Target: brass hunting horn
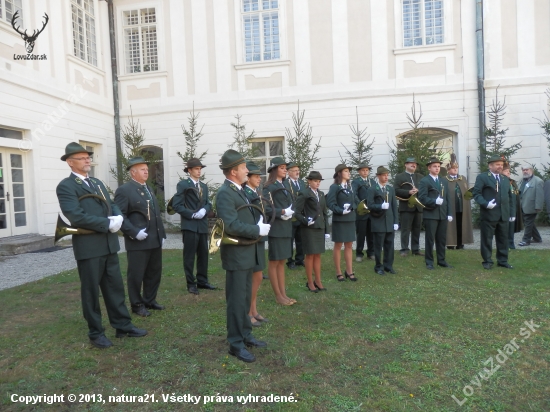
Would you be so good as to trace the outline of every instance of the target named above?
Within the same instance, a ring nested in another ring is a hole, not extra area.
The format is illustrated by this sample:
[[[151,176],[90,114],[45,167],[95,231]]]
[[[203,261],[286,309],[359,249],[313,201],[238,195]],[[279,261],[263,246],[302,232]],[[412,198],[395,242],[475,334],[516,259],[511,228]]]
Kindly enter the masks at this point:
[[[397,199],[401,201],[407,201],[408,203],[408,207],[411,208],[415,208],[416,205],[423,207],[421,208],[425,208],[425,207],[418,199],[416,194],[412,194],[414,195],[411,195],[407,198],[403,198],[396,196]],[[401,184],[401,188],[405,185],[409,185],[414,189],[416,188],[415,187],[413,183],[409,182],[405,182]]]

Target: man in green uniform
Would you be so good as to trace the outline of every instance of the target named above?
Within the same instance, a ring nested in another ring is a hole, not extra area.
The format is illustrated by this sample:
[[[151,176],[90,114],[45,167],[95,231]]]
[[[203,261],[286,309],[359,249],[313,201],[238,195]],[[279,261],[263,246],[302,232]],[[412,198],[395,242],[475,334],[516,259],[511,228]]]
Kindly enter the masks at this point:
[[[122,214],[118,207],[110,198],[104,184],[96,178],[89,178],[88,174],[91,169],[91,157],[94,152],[88,152],[80,144],[73,142],[67,145],[62,161],[66,161],[72,173],[58,184],[56,191],[62,213],[68,220],[73,228],[87,229],[96,232],[92,234],[73,235],[73,251],[77,264],[81,285],[81,294],[83,315],[88,324],[89,330],[88,334],[91,344],[99,348],[109,348],[113,343],[105,336],[102,324],[99,297],[100,289],[104,300],[111,326],[116,329],[116,337],[141,337],[147,334],[146,330],[138,329],[133,325],[125,303],[124,287],[121,275],[117,253],[120,249],[117,233],[123,222]],[[94,195],[82,199],[86,195]],[[93,196],[99,196],[102,200]]]
[[[356,233],[357,237],[356,242],[356,261],[361,262],[364,256],[363,251],[366,238],[367,249],[366,253],[368,259],[374,260],[374,241],[371,224],[370,214],[367,214],[362,215],[356,214]],[[357,170],[360,176],[352,181],[352,189],[360,202],[364,200],[366,204],[367,193],[368,189],[372,187],[376,184],[375,180],[368,177],[370,172],[370,166],[364,163],[358,165]]]
[[[118,188],[115,193],[115,202],[120,209],[124,218],[121,230],[124,234],[125,245],[128,259],[127,280],[128,293],[132,311],[141,316],[146,317],[152,314],[146,309],[163,310],[164,306],[157,303],[156,298],[161,281],[162,267],[162,246],[166,237],[157,200],[153,194],[153,190],[147,186],[146,182],[148,178],[148,164],[143,157],[135,157],[130,159],[127,167],[132,179]],[[141,292],[143,286],[143,296]]]
[[[226,273],[227,326],[229,347],[229,354],[245,362],[255,362],[255,356],[244,347],[267,347],[266,343],[255,339],[251,333],[252,327],[251,321],[248,315],[251,301],[252,275],[255,266],[259,264],[259,253],[263,253],[257,243],[249,245],[234,245],[222,243],[220,247],[221,253],[222,266]],[[223,171],[226,179],[216,194],[217,215],[224,223],[224,231],[228,236],[255,239],[269,234],[270,225],[264,224],[262,218],[256,221],[253,209],[245,206],[250,203],[243,190],[241,185],[246,181],[248,172],[243,155],[233,150],[228,150],[222,155],[220,167]]]
[[[291,245],[292,255],[287,260],[287,267],[292,270],[297,268],[295,266],[304,266],[304,254],[302,246],[302,240],[300,228],[300,223],[294,216],[292,219],[292,232]],[[300,177],[300,167],[295,163],[290,163],[287,167],[288,178],[283,181],[283,185],[287,188],[292,195],[293,203],[296,201],[297,196],[300,191],[306,188],[304,181]],[[294,245],[296,246],[295,251],[294,250]]]
[[[505,176],[501,174],[503,167],[503,159],[497,155],[493,155],[488,160],[489,172],[484,172],[478,175],[472,192],[475,200],[480,206],[480,220],[481,254],[483,260],[482,264],[485,269],[491,269],[493,265],[492,254],[492,241],[494,235],[498,252],[496,254],[498,266],[512,269],[512,267],[508,262],[508,234],[509,222],[515,221],[515,204],[511,188],[509,179]]]
[[[208,186],[200,181],[201,171],[205,167],[198,158],[188,159],[184,172],[189,174],[188,178],[180,181],[177,186],[177,192],[173,198],[173,208],[175,212],[180,214],[183,246],[183,263],[188,292],[196,295],[200,294],[197,288],[213,290],[217,288],[208,283],[208,224],[207,213],[211,210],[212,206],[208,196]],[[197,258],[197,271],[196,280],[193,273],[195,262],[195,254]]]
[[[420,251],[420,235],[422,223],[422,208],[419,204],[413,208],[409,208],[407,200],[411,195],[417,194],[419,182],[424,177],[421,173],[416,173],[417,163],[415,157],[408,157],[405,162],[405,171],[395,176],[394,184],[396,197],[399,198],[399,212],[401,235],[401,245],[400,256],[407,256],[409,249],[409,236],[413,255],[424,256]]]

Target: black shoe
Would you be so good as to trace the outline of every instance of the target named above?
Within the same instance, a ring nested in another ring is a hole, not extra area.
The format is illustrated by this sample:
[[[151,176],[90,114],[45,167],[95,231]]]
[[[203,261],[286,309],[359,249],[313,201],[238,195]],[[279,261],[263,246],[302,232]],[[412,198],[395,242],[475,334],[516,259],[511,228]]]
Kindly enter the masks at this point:
[[[455,246],[447,246],[447,249],[450,250],[454,250],[455,248]]]
[[[352,281],[356,281],[359,280],[355,277],[354,273],[348,274],[346,270],[344,273],[346,278],[349,278],[351,282]]]
[[[325,291],[328,289],[324,288],[320,288],[315,282],[315,281],[313,282],[315,287],[320,291]]]
[[[216,290],[217,288],[214,286],[208,283],[204,283],[206,284],[197,284],[197,287],[200,289]]]
[[[425,256],[422,252],[418,251],[416,252],[414,252],[413,255],[418,256]]]
[[[380,275],[385,275],[385,272],[384,271],[380,269],[381,270],[375,270],[376,273]]]
[[[90,337],[90,343],[94,346],[98,348],[103,349],[110,347],[113,345],[111,341],[104,335],[102,335],[95,339],[91,339]]]
[[[231,355],[242,361],[249,363],[253,362],[256,360],[255,356],[251,353],[245,348],[239,349],[232,349],[230,348],[228,352]]]
[[[509,249],[511,249],[515,250],[515,248],[516,250],[515,245],[509,245]]]
[[[438,266],[448,268],[453,268],[453,266],[452,266],[445,262],[446,263],[438,263]]]
[[[146,308],[154,310],[164,310],[165,308],[165,306],[159,304],[155,301],[154,301],[150,304],[145,304]]]
[[[392,274],[396,274],[396,272],[393,268],[389,269],[386,269],[385,267],[384,271],[387,272],[391,273]]]
[[[464,249],[464,245],[461,245],[459,246],[456,247],[457,250]]]
[[[259,341],[254,338],[249,339],[251,340],[245,341],[245,345],[248,347],[252,347],[261,348],[267,347],[267,343],[263,341]]]
[[[366,257],[370,260],[375,260],[375,256],[373,255]]]
[[[305,267],[305,266],[304,262],[295,262],[295,266],[298,266]]]
[[[132,329],[128,331],[124,331],[119,329],[116,329],[116,336],[117,338],[130,337],[142,337],[147,335],[147,331],[146,330],[133,327]]]
[[[509,269],[513,269],[513,266],[507,263],[502,263],[504,264],[498,263],[497,266],[502,267]]]
[[[195,295],[199,295],[199,290],[198,292],[197,286],[193,285],[192,285],[188,287],[188,292]]]
[[[542,239],[537,241],[533,240],[532,239],[532,243],[542,243]]]
[[[309,291],[314,293],[318,293],[318,292],[317,288],[311,289],[310,289],[308,284],[306,281],[306,287]]]
[[[482,263],[482,264],[485,270],[486,269],[488,270],[492,269],[493,264],[491,263]]]
[[[434,270],[434,266],[432,265],[428,265],[427,263],[426,268],[428,270]]]
[[[143,317],[147,317],[151,315],[151,313],[147,310],[143,304],[139,304],[134,307],[132,307],[132,312],[138,315]]]
[[[287,264],[288,269],[293,270],[297,269],[296,268],[296,267],[295,263],[289,263],[291,264]]]

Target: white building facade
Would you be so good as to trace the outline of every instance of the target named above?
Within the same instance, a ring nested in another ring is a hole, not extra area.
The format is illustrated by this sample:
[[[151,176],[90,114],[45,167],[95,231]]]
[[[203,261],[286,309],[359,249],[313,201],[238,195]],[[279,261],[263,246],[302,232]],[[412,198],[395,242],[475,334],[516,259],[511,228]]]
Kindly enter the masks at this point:
[[[424,127],[439,131],[446,148],[456,153],[463,173],[473,180],[477,167],[479,129],[476,44],[476,3],[463,0],[114,0],[114,19],[121,125],[126,125],[131,112],[143,127],[148,148],[162,154],[166,199],[173,195],[183,167],[177,151],[185,152],[182,130],[194,105],[204,135],[198,151],[209,150],[205,159],[207,180],[223,181],[218,159],[233,139],[232,123],[239,114],[248,131],[256,131],[255,146],[264,151],[262,162],[286,151],[284,130],[292,128],[292,114],[299,104],[321,145],[316,167],[326,179],[321,189],[329,187],[334,168],[353,138],[349,125],[355,124],[357,109],[360,129],[365,127],[375,142],[372,166],[388,165],[390,144],[410,129],[405,115],[410,112],[413,96],[422,104]],[[116,188],[108,169],[116,164],[115,137],[108,8],[107,1],[91,0],[0,0],[0,227],[0,237],[29,233],[53,234],[59,208],[54,188],[70,171],[59,159],[68,143],[76,140],[94,151],[94,175]],[[538,121],[549,111],[545,91],[550,85],[550,8],[549,0],[484,0],[484,56],[486,105],[491,103],[497,86],[508,107],[504,122],[509,142],[523,142],[517,160],[538,164],[550,161]],[[17,9],[29,34],[43,26],[45,12],[50,20],[36,40],[34,54],[47,56],[47,60],[18,60],[16,56],[26,54],[24,41],[11,25],[11,18]]]

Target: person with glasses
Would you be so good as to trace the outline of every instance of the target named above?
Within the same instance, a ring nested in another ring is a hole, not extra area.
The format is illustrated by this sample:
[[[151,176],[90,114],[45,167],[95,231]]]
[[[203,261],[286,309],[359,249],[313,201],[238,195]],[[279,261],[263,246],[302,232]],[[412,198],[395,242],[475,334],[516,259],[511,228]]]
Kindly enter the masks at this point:
[[[57,185],[56,192],[62,213],[74,228],[92,230],[92,234],[73,235],[72,244],[81,284],[81,295],[83,315],[88,324],[88,334],[91,344],[96,347],[102,349],[112,346],[112,342],[106,337],[102,322],[101,310],[99,300],[100,290],[103,297],[111,326],[116,329],[116,338],[146,336],[148,331],[134,327],[125,302],[125,293],[117,253],[120,248],[117,234],[123,222],[122,212],[109,196],[106,186],[98,179],[89,177],[93,152],[89,152],[78,143],[72,142],[65,147],[65,154],[61,158],[71,168],[71,174]],[[110,208],[111,214],[107,215]]]

